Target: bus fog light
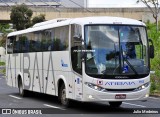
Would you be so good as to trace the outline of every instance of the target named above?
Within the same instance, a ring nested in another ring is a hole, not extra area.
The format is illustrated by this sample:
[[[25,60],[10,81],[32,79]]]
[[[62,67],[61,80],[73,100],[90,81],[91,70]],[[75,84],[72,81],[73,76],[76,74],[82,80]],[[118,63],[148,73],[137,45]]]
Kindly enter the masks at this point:
[[[146,94],[145,97],[149,97],[149,94]]]
[[[91,95],[89,95],[88,98],[92,99],[94,97]]]

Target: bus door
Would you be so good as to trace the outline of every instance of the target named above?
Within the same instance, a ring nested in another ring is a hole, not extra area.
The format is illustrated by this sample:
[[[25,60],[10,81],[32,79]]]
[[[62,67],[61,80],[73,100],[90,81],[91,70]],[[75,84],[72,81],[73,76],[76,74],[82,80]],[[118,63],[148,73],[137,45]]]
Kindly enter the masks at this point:
[[[74,91],[74,95],[73,97],[78,100],[81,100],[82,96],[82,66],[81,53],[79,52],[74,52],[80,49],[80,47],[76,46],[72,48],[72,58],[71,56],[72,60],[72,62],[73,76],[72,74],[73,79]]]
[[[80,40],[81,36],[81,31],[82,33],[81,29],[82,29],[80,25],[74,24],[72,24],[71,27],[71,59],[72,67],[73,73],[72,71],[73,83],[73,90],[74,88],[73,94],[73,98],[77,100],[81,100],[82,98],[82,62],[81,58],[82,52],[82,41]]]

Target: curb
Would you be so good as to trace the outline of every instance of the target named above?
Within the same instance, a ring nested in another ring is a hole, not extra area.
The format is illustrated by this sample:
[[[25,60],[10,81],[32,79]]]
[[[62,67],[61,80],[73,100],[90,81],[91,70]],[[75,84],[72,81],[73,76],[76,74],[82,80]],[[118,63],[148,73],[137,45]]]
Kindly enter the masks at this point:
[[[150,96],[158,98],[160,98],[160,94],[151,94]]]

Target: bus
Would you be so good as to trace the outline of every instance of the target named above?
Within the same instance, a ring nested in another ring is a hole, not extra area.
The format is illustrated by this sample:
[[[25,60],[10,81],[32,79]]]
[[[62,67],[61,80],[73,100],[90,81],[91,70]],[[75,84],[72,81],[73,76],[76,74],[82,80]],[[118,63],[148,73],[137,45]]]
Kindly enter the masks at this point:
[[[56,19],[35,24],[34,26],[27,29],[14,32],[11,32],[8,36],[6,46],[7,50],[6,57],[6,80],[8,85],[10,86],[19,88],[19,94],[22,96],[26,96],[28,91],[38,92],[41,93],[57,96],[63,106],[69,106],[71,101],[74,100],[84,102],[94,102],[101,101],[109,102],[110,106],[119,107],[123,101],[140,100],[146,100],[149,95],[150,85],[150,58],[154,58],[154,49],[153,42],[147,36],[146,28],[145,24],[137,20],[126,18],[116,17],[100,16],[98,17],[86,17],[69,19],[65,18],[60,19]]]

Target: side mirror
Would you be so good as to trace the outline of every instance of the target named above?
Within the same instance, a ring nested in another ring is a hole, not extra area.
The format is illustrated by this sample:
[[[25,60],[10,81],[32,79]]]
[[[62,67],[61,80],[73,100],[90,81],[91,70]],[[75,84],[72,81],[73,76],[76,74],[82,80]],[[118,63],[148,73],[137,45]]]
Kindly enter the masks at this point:
[[[83,40],[82,41],[82,37],[79,33],[78,35],[74,35],[73,37],[75,42],[82,42]]]
[[[77,35],[75,35],[73,36],[74,40],[74,46],[81,46],[82,45],[82,41],[83,42],[85,41],[83,40],[81,35],[79,34]]]
[[[154,57],[154,47],[153,42],[150,38],[149,41],[151,44],[149,47],[149,57],[153,59]]]
[[[150,58],[152,58],[153,60],[154,56],[154,46],[152,45],[151,44],[149,48],[149,52]]]

